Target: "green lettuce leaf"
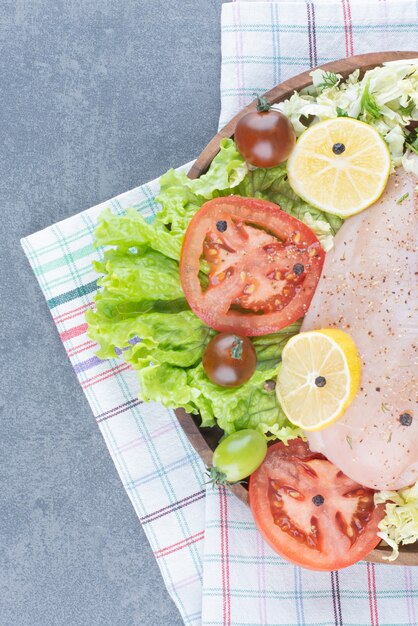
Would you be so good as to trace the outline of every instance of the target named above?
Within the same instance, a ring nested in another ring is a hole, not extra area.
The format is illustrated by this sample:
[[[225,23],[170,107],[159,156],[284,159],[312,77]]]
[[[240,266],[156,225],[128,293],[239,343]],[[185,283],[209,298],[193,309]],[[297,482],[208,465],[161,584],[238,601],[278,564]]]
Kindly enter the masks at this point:
[[[293,190],[288,182],[285,163],[273,168],[252,170],[234,191],[236,194],[248,197],[255,197],[271,201],[277,204],[285,211],[294,217],[305,223],[313,230],[320,240],[325,250],[329,250],[332,246],[333,237],[342,225],[342,219],[316,208],[302,200]]]
[[[285,441],[301,433],[286,420],[278,402],[274,387],[283,348],[289,338],[299,331],[300,324],[293,324],[280,332],[252,339],[257,355],[257,369],[249,381],[238,388],[221,388],[207,378],[202,365],[203,350],[215,332],[204,324],[190,309],[182,291],[179,275],[179,263],[182,241],[191,218],[204,202],[211,198],[233,194],[261,197],[278,202],[288,211],[299,216],[302,201],[295,196],[288,186],[284,167],[249,172],[233,141],[225,138],[206,175],[193,181],[183,173],[171,170],[161,178],[161,189],[158,199],[162,208],[151,225],[135,209],[129,209],[124,216],[116,216],[106,210],[100,217],[96,232],[96,246],[113,246],[104,252],[103,260],[94,264],[101,277],[98,282],[101,289],[95,297],[95,308],[86,313],[89,337],[100,345],[99,358],[121,357],[138,372],[141,398],[145,401],[157,401],[171,408],[182,407],[189,412],[200,415],[204,426],[218,424],[227,434],[244,428],[257,428],[268,438],[279,438]],[[309,205],[304,204],[305,212],[311,211]]]
[[[216,332],[206,326],[192,311],[184,311],[173,315],[154,313],[138,318],[138,334],[141,338],[141,342],[131,347],[124,358],[131,363],[134,368],[138,369],[150,363],[174,365],[180,367],[190,367],[201,361],[203,352],[208,342]]]
[[[299,436],[301,431],[290,424],[287,420],[278,402],[276,392],[266,381],[276,380],[279,365],[268,370],[257,370],[248,382],[238,388],[221,388],[210,381],[205,374],[201,364],[189,373],[189,386],[201,393],[194,398],[202,418],[202,426],[209,426],[213,424],[216,416],[218,425],[227,434],[246,428],[258,429],[269,438],[273,439],[279,437],[283,440]],[[200,397],[204,398],[204,402],[201,406]]]
[[[178,311],[174,313],[150,311],[138,314],[135,310],[136,303],[132,303],[132,307],[126,307],[127,313],[125,317],[118,309],[120,303],[108,302],[103,307],[103,300],[98,300],[96,311],[89,310],[86,317],[89,326],[88,333],[90,338],[98,343],[102,347],[97,355],[101,358],[113,358],[122,349],[124,359],[137,369],[150,364],[168,364],[183,367],[189,367],[201,360],[203,350],[214,333],[190,310]],[[133,344],[138,338],[142,340]]]
[[[278,366],[266,371],[257,370],[248,382],[238,388],[224,388],[212,383],[207,377],[200,362],[195,368],[184,369],[165,363],[156,365],[152,364],[139,370],[140,398],[145,401],[157,401],[170,408],[181,407],[193,414],[200,414],[202,427],[210,427],[216,423],[227,434],[246,428],[258,429],[269,439],[280,439],[286,442],[290,439],[302,435],[301,430],[288,422],[278,402],[275,390],[271,383],[277,376]]]
[[[160,180],[160,192],[156,200],[163,206],[157,217],[157,222],[164,225],[170,225],[171,232],[184,234],[191,218],[205,201],[216,197],[222,192],[230,193],[246,176],[248,169],[246,162],[237,150],[234,140],[224,138],[220,143],[220,150],[213,160],[207,173],[196,179],[190,179],[184,171],[176,171],[172,169],[162,176]]]
[[[197,413],[196,405],[193,400],[193,390],[189,386],[187,382],[188,377],[187,370],[167,364],[161,364],[159,365],[150,365],[141,369],[138,373],[138,377],[140,386],[140,392],[139,397],[145,402],[149,402],[153,401],[158,402],[169,408],[177,408],[181,407],[190,413]]]
[[[286,441],[290,438],[301,435],[301,431],[288,422],[278,402],[275,390],[275,382],[280,364],[282,350],[288,339],[299,331],[300,325],[294,324],[280,332],[253,339],[257,355],[257,370],[247,383],[237,388],[222,388],[212,382],[206,377],[201,361],[194,367],[186,370],[186,379],[175,372],[176,389],[171,388],[166,397],[163,389],[167,382],[167,377],[172,370],[167,369],[169,362],[171,367],[178,364],[173,360],[158,360],[159,368],[155,366],[155,355],[153,359],[154,366],[145,370],[140,366],[141,399],[148,401],[159,401],[168,407],[182,407],[195,414],[200,413],[203,427],[213,426],[216,422],[228,434],[240,429],[249,428],[257,428],[268,438]],[[204,337],[197,335],[196,339],[203,347],[212,335]],[[135,359],[143,343],[131,348]],[[178,386],[182,384],[187,387],[188,393]],[[183,337],[181,344],[188,341]],[[153,355],[158,353],[154,350]]]
[[[151,293],[154,300],[173,300],[184,297],[180,281],[178,263],[157,251],[151,249],[144,251],[123,251],[112,249],[105,252],[103,262],[95,263],[95,270],[104,275],[97,283],[106,289],[109,294],[122,297],[126,300],[133,301],[147,300]]]
[[[252,338],[252,342],[256,351],[257,357],[257,370],[266,371],[276,367],[281,360],[281,355],[284,347],[289,339],[300,331],[301,322],[297,322],[288,326],[280,331],[276,333]]]
[[[133,208],[128,208],[125,215],[119,216],[115,215],[108,209],[103,212],[98,219],[98,225],[95,231],[95,243],[96,247],[111,245],[116,246],[122,251],[126,251],[132,248],[139,247],[139,251],[144,252],[145,248],[150,248],[174,260],[179,260],[180,256],[183,234],[173,233],[161,223],[155,220],[153,224],[148,224],[142,216]]]

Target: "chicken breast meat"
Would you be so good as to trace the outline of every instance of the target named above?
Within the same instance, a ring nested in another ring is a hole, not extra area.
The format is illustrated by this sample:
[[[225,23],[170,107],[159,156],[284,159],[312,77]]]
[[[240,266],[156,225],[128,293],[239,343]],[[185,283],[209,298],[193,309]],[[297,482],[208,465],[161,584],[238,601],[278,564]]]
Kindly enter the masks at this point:
[[[352,479],[366,486],[381,490],[402,488],[418,480],[418,203],[415,177],[400,168],[390,178],[384,194],[373,206],[346,221],[336,236],[334,248],[327,255],[320,281],[308,312],[302,326],[302,331],[326,328],[339,328],[349,333],[356,343],[362,363],[361,389],[343,416],[333,425],[315,433],[308,434],[311,449],[322,453]]]

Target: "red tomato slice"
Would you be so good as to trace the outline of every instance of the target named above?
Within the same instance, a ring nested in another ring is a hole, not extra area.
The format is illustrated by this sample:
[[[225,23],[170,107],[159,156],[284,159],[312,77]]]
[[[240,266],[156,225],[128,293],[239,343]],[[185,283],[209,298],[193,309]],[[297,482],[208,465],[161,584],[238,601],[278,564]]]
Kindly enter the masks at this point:
[[[273,549],[286,559],[298,565],[309,569],[329,571],[343,568],[353,564],[365,557],[381,541],[377,536],[378,524],[384,515],[384,505],[375,506],[373,499],[374,491],[358,484],[343,474],[336,466],[319,454],[313,454],[301,439],[293,439],[287,447],[281,442],[269,447],[266,458],[260,467],[251,475],[249,487],[250,504],[258,529]]]
[[[281,210],[276,204],[258,199],[230,196],[207,201],[192,219],[186,232],[181,255],[180,270],[182,287],[191,309],[209,326],[219,331],[236,333],[249,336],[268,334],[287,326],[300,318],[306,313],[320,277],[325,254],[316,236],[305,224]],[[201,257],[207,260],[210,269],[207,288],[203,288],[199,276]]]

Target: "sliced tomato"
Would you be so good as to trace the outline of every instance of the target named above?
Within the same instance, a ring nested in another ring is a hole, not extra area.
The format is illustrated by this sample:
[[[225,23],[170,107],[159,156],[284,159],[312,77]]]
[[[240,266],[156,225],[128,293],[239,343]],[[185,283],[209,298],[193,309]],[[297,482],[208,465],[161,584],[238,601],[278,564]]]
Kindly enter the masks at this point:
[[[313,454],[301,439],[293,439],[288,446],[280,442],[270,447],[263,463],[251,476],[249,487],[250,504],[258,529],[274,550],[291,562],[309,569],[329,571],[343,568],[353,564],[365,557],[381,541],[377,536],[378,524],[384,515],[384,505],[374,506],[374,491],[355,482],[343,474],[336,466],[319,454]]]
[[[287,326],[301,317],[306,313],[320,277],[325,254],[315,234],[303,223],[280,209],[276,204],[259,199],[229,196],[207,201],[192,219],[186,232],[181,255],[180,272],[183,291],[192,310],[207,324],[216,330],[250,336],[268,334]],[[202,258],[209,264],[208,283],[204,289],[199,276]]]

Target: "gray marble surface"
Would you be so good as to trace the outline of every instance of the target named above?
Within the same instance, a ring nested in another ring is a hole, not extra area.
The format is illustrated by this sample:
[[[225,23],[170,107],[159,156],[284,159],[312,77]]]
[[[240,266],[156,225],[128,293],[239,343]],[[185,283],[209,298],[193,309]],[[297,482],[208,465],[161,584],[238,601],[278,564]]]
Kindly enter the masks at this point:
[[[194,157],[216,131],[219,108],[220,35],[219,22],[222,0],[0,0],[0,186],[1,228],[0,309],[2,348],[0,396],[0,471],[1,493],[0,518],[0,626],[79,626],[118,625],[176,626],[182,622],[165,589],[153,556],[62,347],[42,295],[19,244],[20,238],[153,178],[171,166],[178,166]]]

